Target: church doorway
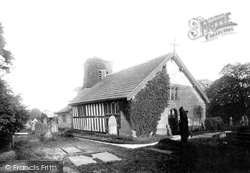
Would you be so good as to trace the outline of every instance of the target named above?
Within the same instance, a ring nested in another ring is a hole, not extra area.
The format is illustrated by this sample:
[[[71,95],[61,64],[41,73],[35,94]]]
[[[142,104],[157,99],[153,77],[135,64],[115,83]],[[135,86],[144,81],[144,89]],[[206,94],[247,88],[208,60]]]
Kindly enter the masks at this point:
[[[176,135],[179,134],[178,125],[178,111],[176,109],[172,109],[171,108],[170,113],[168,117],[169,126],[170,126],[172,133],[172,135]]]

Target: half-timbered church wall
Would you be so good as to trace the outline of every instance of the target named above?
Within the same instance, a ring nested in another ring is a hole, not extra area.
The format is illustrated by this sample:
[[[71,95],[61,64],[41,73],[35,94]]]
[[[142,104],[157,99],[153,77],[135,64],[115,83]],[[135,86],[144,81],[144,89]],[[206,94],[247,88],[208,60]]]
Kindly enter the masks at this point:
[[[73,106],[73,128],[75,129],[87,131],[91,131],[107,133],[108,131],[108,120],[110,116],[114,116],[116,118],[118,125],[118,129],[121,123],[120,120],[120,115],[119,102],[117,101],[104,101],[106,102],[92,103],[86,104]]]

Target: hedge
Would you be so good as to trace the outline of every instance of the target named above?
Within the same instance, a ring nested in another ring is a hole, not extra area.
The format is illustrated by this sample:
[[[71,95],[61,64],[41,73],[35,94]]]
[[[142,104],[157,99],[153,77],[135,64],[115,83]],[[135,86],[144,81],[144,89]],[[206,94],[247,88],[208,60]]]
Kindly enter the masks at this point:
[[[224,125],[223,120],[222,121],[221,117],[208,117],[210,118],[206,118],[205,121],[205,126],[207,130],[222,130]]]

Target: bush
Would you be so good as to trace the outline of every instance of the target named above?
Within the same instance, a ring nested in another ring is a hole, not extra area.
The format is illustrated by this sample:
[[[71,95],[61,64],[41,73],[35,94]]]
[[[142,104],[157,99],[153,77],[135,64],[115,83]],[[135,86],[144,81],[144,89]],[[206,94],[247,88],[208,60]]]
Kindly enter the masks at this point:
[[[250,127],[246,126],[241,126],[236,128],[237,133],[249,133],[250,135]]]
[[[11,161],[15,160],[17,156],[16,155],[15,151],[11,150],[12,151],[5,152],[0,155],[0,161]]]
[[[224,125],[223,120],[222,121],[221,117],[212,117],[210,118],[206,118],[205,121],[205,126],[207,130],[216,130],[214,131],[218,130],[222,130]]]

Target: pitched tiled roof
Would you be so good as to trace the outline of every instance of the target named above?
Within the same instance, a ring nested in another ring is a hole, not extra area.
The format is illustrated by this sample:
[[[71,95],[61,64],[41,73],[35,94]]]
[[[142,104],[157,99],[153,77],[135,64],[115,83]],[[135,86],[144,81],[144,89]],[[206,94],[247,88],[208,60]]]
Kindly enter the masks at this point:
[[[149,75],[160,65],[168,58],[169,58],[170,53],[166,55],[162,56],[142,64],[114,73],[109,75],[103,79],[91,88],[87,88],[82,91],[72,100],[70,104],[72,105],[80,103],[84,103],[104,100],[113,99],[127,98]]]
[[[61,110],[57,112],[55,112],[55,114],[64,113],[70,112],[72,109],[73,108],[66,106],[68,107],[66,107]]]
[[[172,58],[176,63],[195,88],[196,90],[204,100],[209,103],[209,99],[199,86],[197,82],[188,70],[184,64],[176,53],[169,53],[169,54],[162,56],[142,64],[129,68],[113,74],[111,74],[106,77],[91,88],[86,88],[83,90],[71,101],[70,105],[73,105],[83,103],[94,102],[106,100],[119,99],[125,98],[129,100],[140,91],[147,82],[152,79],[157,72],[158,71]]]

